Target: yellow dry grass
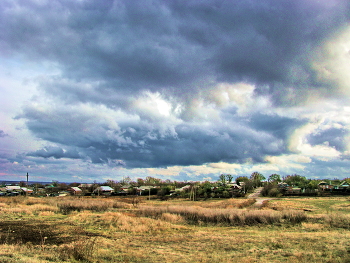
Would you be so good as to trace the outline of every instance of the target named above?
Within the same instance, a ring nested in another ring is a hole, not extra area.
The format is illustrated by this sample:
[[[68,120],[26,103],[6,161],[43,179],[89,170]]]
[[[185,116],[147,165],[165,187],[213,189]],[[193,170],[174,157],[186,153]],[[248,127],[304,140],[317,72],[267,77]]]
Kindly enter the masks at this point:
[[[145,200],[136,206],[132,204],[131,199],[115,198],[15,198],[0,198],[0,262],[153,262],[292,262],[350,262],[349,232],[350,218],[345,208],[349,199],[325,199],[291,198],[271,200],[263,210],[250,208],[251,201],[243,199],[235,199],[194,202],[182,200],[174,200],[163,202],[153,200],[149,202]],[[222,222],[220,218],[228,218],[234,214],[240,215],[242,224],[238,225]],[[59,205],[80,208],[67,214],[62,213]],[[244,221],[250,218],[259,218],[260,221]],[[196,215],[199,220],[192,220]]]

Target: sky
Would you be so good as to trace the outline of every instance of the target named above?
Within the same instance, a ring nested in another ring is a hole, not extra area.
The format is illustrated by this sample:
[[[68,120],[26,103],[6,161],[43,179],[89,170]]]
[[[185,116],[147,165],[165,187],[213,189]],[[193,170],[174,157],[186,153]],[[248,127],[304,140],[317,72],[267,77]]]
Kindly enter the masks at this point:
[[[0,180],[25,180],[27,172],[31,181],[86,182],[144,178],[148,176],[179,181],[215,181],[223,173],[237,176],[249,176],[256,171],[267,177],[276,173],[282,176],[297,174],[310,178],[345,178],[350,176],[350,0],[182,0],[104,0],[1,0],[0,8]]]

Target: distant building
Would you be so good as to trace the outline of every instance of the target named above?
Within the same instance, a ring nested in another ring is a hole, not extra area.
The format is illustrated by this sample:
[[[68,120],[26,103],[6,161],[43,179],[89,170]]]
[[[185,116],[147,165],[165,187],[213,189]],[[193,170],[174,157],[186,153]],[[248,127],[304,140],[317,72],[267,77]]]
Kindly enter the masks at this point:
[[[6,186],[6,190],[9,191],[21,191],[21,187],[19,186]]]
[[[99,186],[101,187],[97,187],[94,191],[95,194],[100,195],[112,195],[110,194],[114,193],[114,189],[109,186]]]
[[[78,187],[72,187],[67,190],[73,195],[80,195],[84,192]]]

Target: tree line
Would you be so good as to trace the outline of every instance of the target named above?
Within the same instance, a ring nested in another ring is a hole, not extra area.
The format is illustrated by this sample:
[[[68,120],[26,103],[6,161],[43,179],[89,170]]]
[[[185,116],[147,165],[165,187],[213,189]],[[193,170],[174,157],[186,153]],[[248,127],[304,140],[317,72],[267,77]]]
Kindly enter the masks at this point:
[[[108,180],[102,183],[93,182],[88,188],[91,192],[98,187],[103,185],[107,185],[114,189],[116,193],[126,189],[128,194],[133,195],[139,194],[144,195],[148,194],[152,195],[156,195],[160,197],[171,196],[173,197],[178,196],[186,198],[190,198],[194,200],[200,198],[225,198],[246,196],[244,195],[257,187],[264,187],[262,193],[264,196],[277,196],[282,194],[286,187],[296,187],[301,189],[312,190],[318,189],[321,182],[331,185],[338,185],[345,182],[350,185],[350,178],[338,179],[308,179],[304,176],[298,174],[282,176],[278,174],[272,174],[266,178],[264,175],[258,172],[254,172],[249,176],[241,176],[235,177],[230,174],[221,174],[216,181],[206,181],[202,182],[196,181],[173,181],[169,179],[161,179],[149,176],[145,178],[138,178],[133,181],[130,177],[126,177],[119,181],[112,180]],[[32,186],[37,188],[44,187],[49,191],[65,191],[71,187],[77,187],[82,183],[61,183],[53,180],[48,189],[46,185],[40,185],[36,184]],[[152,186],[147,190],[141,192],[137,189],[143,186]],[[26,186],[26,182],[21,182],[19,185]]]

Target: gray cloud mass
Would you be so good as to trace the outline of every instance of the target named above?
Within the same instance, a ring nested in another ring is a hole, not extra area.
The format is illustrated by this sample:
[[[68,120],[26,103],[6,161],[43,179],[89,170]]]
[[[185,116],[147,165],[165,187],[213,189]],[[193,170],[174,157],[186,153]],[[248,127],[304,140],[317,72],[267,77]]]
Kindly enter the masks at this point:
[[[323,1],[282,0],[238,1],[211,0],[171,1],[150,0],[140,1],[79,1],[57,0],[44,2],[19,0],[0,2],[0,55],[36,62],[38,74],[29,81],[35,82],[38,93],[23,105],[15,119],[24,121],[27,128],[35,137],[45,142],[34,150],[28,150],[25,156],[33,158],[78,159],[96,164],[104,164],[135,168],[201,165],[208,163],[266,163],[266,156],[281,156],[301,151],[289,147],[293,133],[311,121],[306,117],[288,112],[289,108],[307,106],[314,97],[338,99],[345,92],[336,83],[320,78],[320,72],[314,61],[324,44],[348,27],[350,16],[350,2],[337,0]],[[311,146],[326,144],[343,153],[347,147],[346,139],[348,127],[339,128],[331,128],[309,134],[306,139]],[[51,65],[55,70],[49,73],[45,72],[45,65]],[[0,137],[6,137],[5,133],[0,129]]]

